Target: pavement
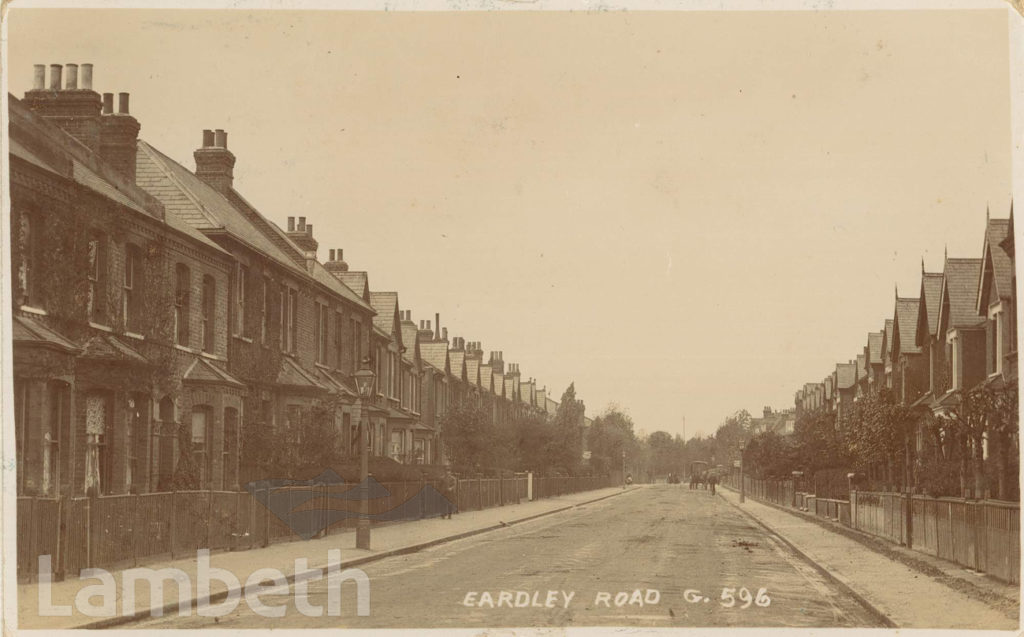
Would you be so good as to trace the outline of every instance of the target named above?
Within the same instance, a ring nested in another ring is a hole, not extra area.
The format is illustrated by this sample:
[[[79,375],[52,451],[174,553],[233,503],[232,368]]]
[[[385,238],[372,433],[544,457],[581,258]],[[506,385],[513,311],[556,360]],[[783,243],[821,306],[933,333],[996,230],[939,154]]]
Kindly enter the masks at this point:
[[[1019,630],[1019,588],[968,572],[954,565],[905,549],[882,547],[871,551],[864,539],[851,537],[808,515],[749,499],[740,505],[738,492],[725,488],[718,491],[722,498],[758,522],[866,604],[885,616],[893,628],[913,628]]]
[[[603,499],[622,495],[636,489],[625,491],[619,486],[456,514],[450,519],[437,518],[372,527],[371,551],[355,549],[354,530],[347,529],[318,539],[277,543],[264,548],[234,552],[218,552],[210,555],[210,567],[224,569],[236,574],[242,582],[257,568],[273,568],[283,572],[290,582],[295,576],[295,560],[305,558],[309,569],[325,569],[328,563],[328,550],[340,549],[340,569],[358,566],[393,556],[414,552],[442,543],[514,525]],[[72,578],[50,584],[48,592],[40,583],[18,585],[18,628],[30,629],[100,628],[120,625],[150,614],[150,593],[146,583],[137,586],[134,616],[123,616],[122,571],[111,571],[117,588],[115,616],[90,616],[80,612],[74,601],[85,585],[97,584],[97,580]],[[144,566],[153,569],[177,568],[187,575],[190,582],[196,582],[197,558],[193,557],[149,563]],[[162,590],[163,608],[168,613],[177,612],[179,600],[177,588],[169,583]],[[68,616],[43,616],[41,596],[53,607],[70,606]],[[227,586],[214,578],[211,582],[211,603],[228,595]],[[195,590],[190,588],[189,598],[193,608],[196,602]],[[101,599],[93,598],[90,602],[98,605]]]
[[[631,489],[623,495],[581,505],[563,512],[363,565],[371,591],[366,615],[359,615],[353,588],[337,593],[339,613],[310,612],[330,607],[332,584],[320,580],[277,589],[261,596],[261,602],[279,613],[274,615],[244,602],[233,605],[217,618],[173,615],[141,621],[130,627],[144,630],[214,628],[236,631],[249,628],[394,628],[490,630],[511,627],[558,629],[565,627],[622,626],[637,628],[692,627],[880,627],[885,623],[736,507],[704,490],[690,490],[684,485],[658,485]]]

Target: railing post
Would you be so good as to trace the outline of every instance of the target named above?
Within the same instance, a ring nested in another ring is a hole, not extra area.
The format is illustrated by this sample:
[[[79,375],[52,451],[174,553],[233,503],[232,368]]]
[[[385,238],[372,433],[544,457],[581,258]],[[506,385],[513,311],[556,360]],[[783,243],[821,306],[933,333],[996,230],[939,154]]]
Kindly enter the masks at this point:
[[[132,563],[134,568],[138,566],[138,528],[139,524],[138,515],[138,504],[141,494],[129,494],[132,504],[131,525]]]
[[[908,487],[905,491],[905,504],[906,508],[904,529],[906,538],[905,542],[908,549],[913,548],[913,505],[912,492]]]
[[[89,497],[86,501],[86,568],[92,568],[92,536],[94,535],[92,527],[92,512],[91,512],[93,497]]]
[[[175,520],[177,519],[176,510],[176,497],[177,491],[176,487],[173,487],[170,498],[170,513],[168,522],[169,526],[168,535],[169,539],[170,555],[171,559],[173,560],[175,556],[176,532]]]

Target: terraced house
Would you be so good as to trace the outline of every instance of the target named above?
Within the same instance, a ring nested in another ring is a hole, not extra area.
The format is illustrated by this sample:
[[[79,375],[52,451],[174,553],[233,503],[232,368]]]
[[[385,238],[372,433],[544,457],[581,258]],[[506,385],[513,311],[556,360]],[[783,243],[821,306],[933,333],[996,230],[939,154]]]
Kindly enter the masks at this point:
[[[922,261],[920,291],[918,298],[896,297],[893,318],[885,321],[883,332],[869,333],[867,346],[854,362],[838,365],[833,375],[836,391],[832,402],[841,413],[853,393],[857,401],[883,387],[893,388],[897,402],[909,408],[915,422],[916,438],[908,443],[906,462],[919,468],[924,454],[934,463],[959,463],[961,492],[978,498],[989,492],[999,499],[1015,495],[1016,459],[1019,453],[1015,391],[1017,376],[1015,270],[1013,235],[1013,204],[1007,219],[986,218],[981,258],[944,257],[942,272],[927,272]],[[805,386],[796,396],[798,415],[816,408]],[[988,396],[971,397],[983,390],[992,390]],[[984,474],[994,479],[986,487]]]
[[[93,91],[93,65],[68,64],[45,66],[36,65],[34,87],[21,99],[10,97],[14,392],[19,495],[67,496],[145,493],[176,488],[234,490],[260,475],[260,459],[243,454],[243,439],[255,432],[278,431],[290,442],[302,442],[314,424],[335,428],[341,453],[356,456],[360,422],[353,375],[365,363],[376,372],[376,395],[366,407],[370,453],[404,463],[445,464],[443,418],[454,402],[466,400],[484,405],[497,423],[509,423],[524,408],[543,409],[550,401],[532,380],[521,384],[518,364],[506,366],[499,351],[485,364],[480,343],[448,338],[438,316],[417,326],[394,291],[373,291],[366,271],[351,271],[336,247],[321,264],[310,216],[291,216],[282,230],[233,187],[236,162],[225,130],[197,130],[193,170],[138,136],[143,126],[129,113],[129,95]],[[175,484],[178,468],[188,465],[190,484]]]

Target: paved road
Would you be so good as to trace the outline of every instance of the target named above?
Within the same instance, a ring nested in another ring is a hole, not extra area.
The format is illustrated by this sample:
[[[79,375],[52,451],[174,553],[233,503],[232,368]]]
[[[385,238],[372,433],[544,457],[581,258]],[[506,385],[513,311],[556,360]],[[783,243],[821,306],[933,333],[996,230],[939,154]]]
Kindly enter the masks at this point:
[[[284,618],[267,618],[254,613],[243,600],[234,612],[221,618],[171,616],[135,624],[139,628],[389,627],[393,628],[617,625],[638,626],[862,627],[878,625],[870,614],[733,506],[703,490],[691,491],[687,485],[658,485],[490,533],[445,544],[414,554],[391,558],[363,566],[371,582],[371,611],[368,617],[356,616],[354,584],[344,583],[341,616],[308,617],[296,611],[292,588],[261,596],[267,605],[288,605]],[[309,583],[308,603],[327,607],[327,588],[323,580]],[[766,607],[743,601],[743,587],[753,598],[762,587],[770,603]],[[729,593],[736,601],[729,608]]]

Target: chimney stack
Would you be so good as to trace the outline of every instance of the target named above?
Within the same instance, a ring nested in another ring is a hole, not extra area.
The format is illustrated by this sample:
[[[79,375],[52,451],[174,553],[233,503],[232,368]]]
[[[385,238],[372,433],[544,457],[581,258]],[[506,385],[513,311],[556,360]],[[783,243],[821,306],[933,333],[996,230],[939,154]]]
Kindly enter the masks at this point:
[[[100,124],[101,100],[99,94],[91,91],[91,65],[83,65],[83,89],[78,89],[78,64],[70,63],[65,67],[59,64],[50,64],[50,78],[48,89],[45,75],[46,65],[36,63],[33,67],[33,88],[25,93],[23,102],[27,108],[56,125],[85,145],[94,152],[100,152],[101,128]],[[66,81],[63,87],[61,83],[62,73]],[[86,82],[86,69],[88,69],[88,82]]]
[[[343,259],[343,250],[339,248],[330,250],[330,258],[324,267],[333,274],[335,274],[348,271],[348,264]]]
[[[441,340],[446,341],[447,343],[448,339],[447,327],[443,327],[441,331],[442,335]]]
[[[195,175],[224,196],[230,191],[233,185],[233,167],[237,158],[227,149],[227,137],[223,129],[218,129],[214,132],[208,129],[203,131],[202,140],[202,147],[194,151],[194,157],[196,164]],[[127,99],[125,99],[125,108],[127,108]]]
[[[435,336],[435,340],[441,340],[441,328],[440,324],[439,313],[435,313],[435,330],[436,328]]]
[[[298,218],[298,224],[295,225],[293,217],[289,217],[287,236],[301,249],[307,253],[313,252],[313,260],[318,247],[318,243],[314,238],[312,232],[313,228],[312,224],[306,224],[306,217],[302,216]]]
[[[140,123],[129,113],[129,94],[121,91],[118,95],[118,112],[104,114],[99,119],[101,135],[100,142],[100,154],[123,174],[127,175],[134,184],[136,176],[136,156],[138,135],[140,130]],[[97,95],[89,91],[78,91],[82,93]]]

